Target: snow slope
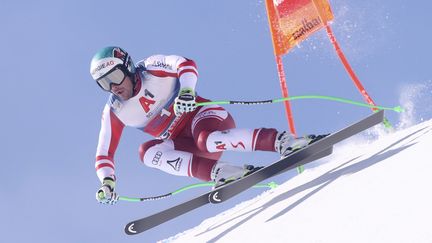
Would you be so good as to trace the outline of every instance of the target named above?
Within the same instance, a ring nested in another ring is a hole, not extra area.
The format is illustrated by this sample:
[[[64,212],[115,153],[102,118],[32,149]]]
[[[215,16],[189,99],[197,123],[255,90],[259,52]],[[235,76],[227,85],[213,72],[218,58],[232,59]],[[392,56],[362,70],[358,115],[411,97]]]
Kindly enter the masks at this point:
[[[335,154],[309,167],[304,173],[293,178],[275,189],[265,192],[253,199],[242,203],[231,209],[217,216],[206,220],[196,227],[161,242],[324,242],[332,243],[343,242],[389,242],[394,243],[401,242],[432,242],[432,195],[430,187],[432,186],[432,162],[430,158],[432,147],[432,119],[404,130],[386,135],[381,134],[374,142],[364,138],[366,134],[359,135],[335,147]]]

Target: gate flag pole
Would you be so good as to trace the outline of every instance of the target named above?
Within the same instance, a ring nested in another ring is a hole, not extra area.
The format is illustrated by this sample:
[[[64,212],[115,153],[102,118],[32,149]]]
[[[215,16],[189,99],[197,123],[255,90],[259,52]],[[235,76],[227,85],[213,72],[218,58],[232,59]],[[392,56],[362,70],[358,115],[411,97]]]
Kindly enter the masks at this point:
[[[327,23],[325,27],[329,38],[338,56],[350,77],[361,94],[364,98],[367,103],[373,106],[377,106],[376,105],[375,103],[367,92],[357,76],[352,68],[349,63],[338,43],[331,28]],[[386,128],[391,129],[393,128],[389,121],[385,118],[384,119],[383,124],[384,124]],[[375,112],[379,110],[376,108],[370,108]]]

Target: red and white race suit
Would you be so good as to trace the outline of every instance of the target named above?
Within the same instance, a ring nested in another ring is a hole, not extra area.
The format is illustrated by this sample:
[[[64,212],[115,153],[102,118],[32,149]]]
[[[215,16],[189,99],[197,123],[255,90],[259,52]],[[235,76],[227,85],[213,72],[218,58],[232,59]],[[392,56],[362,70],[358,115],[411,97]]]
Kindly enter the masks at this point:
[[[199,108],[192,112],[176,117],[173,110],[173,103],[181,88],[189,88],[195,90],[198,74],[197,68],[194,61],[180,56],[172,55],[154,55],[137,63],[136,80],[133,97],[127,100],[121,100],[111,93],[103,112],[95,165],[97,174],[100,180],[108,176],[115,176],[115,170],[114,155],[122,134],[123,128],[127,126],[136,128],[156,138],[143,144],[139,148],[140,157],[145,165],[156,168],[175,175],[190,176],[205,180],[210,180],[210,173],[213,166],[225,150],[242,151],[252,151],[257,150],[274,151],[274,143],[277,131],[273,129],[237,129],[232,117],[224,108],[214,105]],[[197,97],[197,102],[209,101],[201,97]]]

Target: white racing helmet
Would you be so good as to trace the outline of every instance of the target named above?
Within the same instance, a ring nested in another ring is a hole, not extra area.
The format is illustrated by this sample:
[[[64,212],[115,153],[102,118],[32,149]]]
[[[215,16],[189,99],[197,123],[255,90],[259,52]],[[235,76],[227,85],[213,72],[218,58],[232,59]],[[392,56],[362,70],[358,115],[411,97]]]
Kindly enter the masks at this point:
[[[119,47],[114,46],[110,46],[102,49],[97,52],[93,57],[91,61],[90,70],[92,77],[102,89],[106,91],[111,91],[111,84],[121,84],[126,76],[130,76],[132,81],[135,86],[135,78],[132,77],[135,73],[135,66],[131,58],[128,53]]]

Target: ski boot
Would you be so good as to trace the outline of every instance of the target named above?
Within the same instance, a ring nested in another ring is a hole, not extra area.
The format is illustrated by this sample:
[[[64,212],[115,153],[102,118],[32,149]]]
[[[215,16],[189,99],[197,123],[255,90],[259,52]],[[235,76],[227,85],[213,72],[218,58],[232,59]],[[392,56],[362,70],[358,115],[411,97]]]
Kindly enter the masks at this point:
[[[211,173],[211,178],[215,183],[213,189],[229,183],[242,178],[264,167],[261,166],[259,167],[256,167],[252,165],[244,165],[243,167],[239,166],[232,165],[224,162],[219,162],[214,165],[214,166]]]
[[[280,154],[282,158],[286,157],[290,154],[307,146],[329,135],[330,134],[318,135],[308,135],[301,137],[295,137],[291,134],[285,131],[284,131],[277,134],[275,144],[275,150]]]

